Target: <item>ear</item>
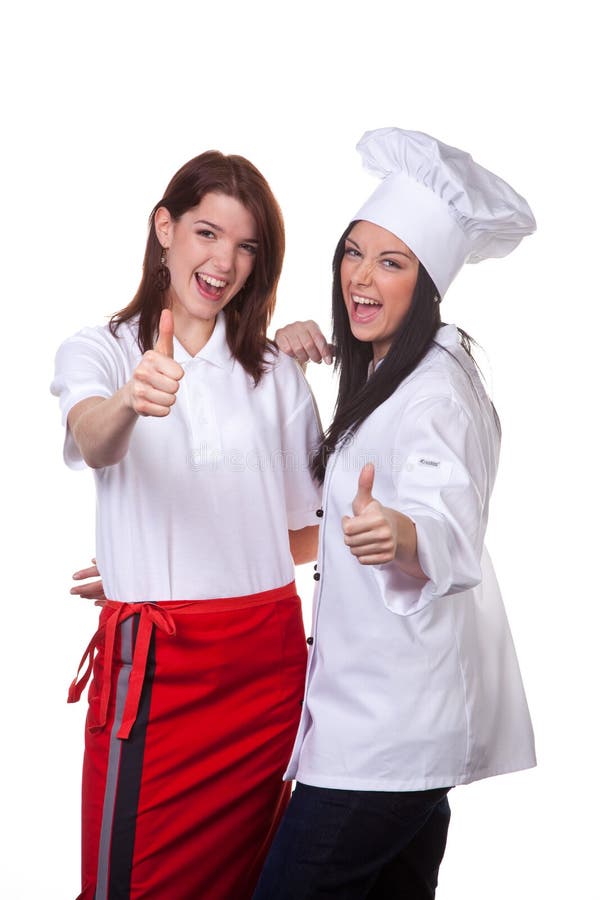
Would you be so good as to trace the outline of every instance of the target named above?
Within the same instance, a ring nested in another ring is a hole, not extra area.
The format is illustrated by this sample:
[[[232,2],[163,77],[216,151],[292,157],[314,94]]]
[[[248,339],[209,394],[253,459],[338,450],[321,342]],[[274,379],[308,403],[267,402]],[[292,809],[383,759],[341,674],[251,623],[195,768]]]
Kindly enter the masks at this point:
[[[164,248],[168,249],[172,241],[172,235],[174,223],[170,213],[165,207],[159,207],[156,212],[154,218],[154,224],[155,232],[159,241]]]

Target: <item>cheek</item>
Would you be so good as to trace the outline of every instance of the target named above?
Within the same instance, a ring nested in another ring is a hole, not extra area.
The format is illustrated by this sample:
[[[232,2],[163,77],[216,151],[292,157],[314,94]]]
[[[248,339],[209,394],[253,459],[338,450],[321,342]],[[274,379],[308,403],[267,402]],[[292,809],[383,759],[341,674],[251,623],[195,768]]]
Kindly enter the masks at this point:
[[[391,317],[393,321],[394,327],[400,327],[407,315],[410,307],[410,300],[403,297],[403,300],[394,304],[392,316]]]
[[[248,277],[252,274],[256,264],[256,258],[252,257],[244,256],[241,260],[238,266],[239,280],[242,281],[246,281]]]
[[[403,280],[401,284],[395,284],[391,292],[391,297],[395,309],[402,313],[406,313],[411,305],[413,295],[416,282],[416,278],[411,277]]]
[[[191,249],[188,243],[179,239],[178,241],[171,246],[170,252],[168,255],[168,264],[172,271],[182,272],[191,263]]]
[[[340,283],[344,299],[347,300],[347,286],[350,280],[351,276],[351,267],[346,260],[343,260],[340,269]]]

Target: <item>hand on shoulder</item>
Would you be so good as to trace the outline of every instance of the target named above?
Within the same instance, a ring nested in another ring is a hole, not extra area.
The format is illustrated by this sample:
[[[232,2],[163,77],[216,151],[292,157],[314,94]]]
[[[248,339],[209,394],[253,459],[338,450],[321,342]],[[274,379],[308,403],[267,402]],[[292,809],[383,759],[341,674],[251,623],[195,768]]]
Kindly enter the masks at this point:
[[[301,365],[306,365],[310,359],[319,364],[323,361],[328,365],[333,362],[334,348],[326,339],[318,325],[312,319],[307,321],[290,323],[276,331],[274,340],[280,350],[298,361]]]

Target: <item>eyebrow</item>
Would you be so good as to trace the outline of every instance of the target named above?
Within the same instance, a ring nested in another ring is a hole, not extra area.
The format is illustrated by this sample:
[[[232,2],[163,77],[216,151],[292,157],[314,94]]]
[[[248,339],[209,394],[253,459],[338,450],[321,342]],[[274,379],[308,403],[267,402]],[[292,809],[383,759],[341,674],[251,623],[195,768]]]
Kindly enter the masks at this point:
[[[203,224],[209,226],[213,230],[223,234],[224,229],[216,224],[209,221],[201,219],[202,220],[197,220],[192,224],[196,225]],[[243,239],[242,242],[247,243],[259,244],[258,240],[254,238],[249,238],[247,239]]]
[[[387,250],[381,252],[378,256],[393,255],[401,255],[412,261],[414,257],[410,255],[403,251],[397,250]],[[347,236],[346,240],[353,244],[357,249],[360,249],[359,244],[351,238]]]

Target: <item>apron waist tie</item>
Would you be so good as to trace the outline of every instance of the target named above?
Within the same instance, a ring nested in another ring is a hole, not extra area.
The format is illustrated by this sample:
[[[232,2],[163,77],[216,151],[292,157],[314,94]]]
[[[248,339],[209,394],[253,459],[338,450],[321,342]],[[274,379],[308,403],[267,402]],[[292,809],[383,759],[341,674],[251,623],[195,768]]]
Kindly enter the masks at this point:
[[[117,631],[120,624],[134,615],[139,615],[140,619],[135,644],[122,721],[116,738],[124,739],[128,738],[137,716],[146,669],[150,643],[154,626],[169,636],[175,635],[176,631],[175,623],[169,611],[163,607],[150,602],[134,603],[123,603],[107,600],[99,600],[95,605],[108,608],[110,617],[96,632],[85,650],[74,679],[70,686],[68,694],[68,702],[78,702],[92,674],[95,654],[103,634],[105,641],[105,656],[98,724],[90,726],[90,730],[95,732],[103,729],[106,724],[112,684],[112,672]],[[79,680],[79,674],[87,661],[87,665],[83,675]]]

